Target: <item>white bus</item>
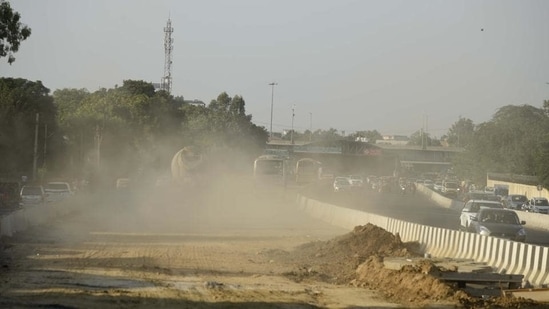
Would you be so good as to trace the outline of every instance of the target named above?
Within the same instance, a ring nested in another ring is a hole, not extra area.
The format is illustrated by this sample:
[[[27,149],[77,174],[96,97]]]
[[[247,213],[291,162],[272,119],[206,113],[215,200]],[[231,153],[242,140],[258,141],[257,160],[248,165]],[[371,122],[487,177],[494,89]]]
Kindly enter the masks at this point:
[[[295,179],[296,183],[301,184],[310,183],[315,182],[321,179],[322,175],[322,165],[319,161],[309,158],[303,158],[296,161],[295,175]]]
[[[254,160],[254,169],[253,167],[254,180],[256,184],[275,185],[279,185],[286,186],[286,182],[288,174],[288,161],[285,157],[276,155],[262,155]]]

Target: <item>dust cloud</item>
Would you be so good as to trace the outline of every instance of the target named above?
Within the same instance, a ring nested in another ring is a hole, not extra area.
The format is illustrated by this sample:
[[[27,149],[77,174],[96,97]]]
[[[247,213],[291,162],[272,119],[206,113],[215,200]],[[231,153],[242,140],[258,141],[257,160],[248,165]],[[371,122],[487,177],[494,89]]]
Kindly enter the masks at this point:
[[[170,173],[157,173],[149,179],[137,181],[132,179],[129,186],[124,188],[109,187],[100,192],[91,193],[82,200],[80,210],[87,215],[78,218],[85,218],[86,222],[76,222],[70,234],[85,237],[85,234],[109,236],[126,236],[129,242],[133,236],[151,236],[156,242],[173,237],[201,237],[205,235],[221,237],[271,237],[274,230],[280,233],[281,228],[290,236],[296,228],[308,227],[318,232],[317,223],[311,218],[296,215],[295,196],[297,188],[277,186],[267,187],[255,186],[252,175],[254,161],[250,157],[238,156],[233,153],[231,158],[225,154],[223,160],[218,157],[206,159],[204,165],[198,172],[192,173],[192,180],[184,183],[172,178]],[[333,235],[333,230],[320,233]]]

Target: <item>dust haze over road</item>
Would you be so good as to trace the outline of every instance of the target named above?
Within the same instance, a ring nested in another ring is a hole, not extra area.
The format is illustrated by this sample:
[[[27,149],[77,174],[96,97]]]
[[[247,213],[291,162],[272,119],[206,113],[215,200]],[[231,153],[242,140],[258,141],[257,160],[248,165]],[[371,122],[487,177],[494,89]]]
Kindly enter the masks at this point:
[[[337,286],[325,283],[297,283],[281,275],[295,270],[297,266],[272,259],[266,252],[287,252],[301,244],[329,239],[348,231],[312,219],[299,212],[294,203],[295,191],[269,188],[254,189],[249,176],[223,175],[203,186],[183,189],[178,187],[136,188],[127,192],[111,192],[93,196],[74,204],[75,212],[46,226],[33,228],[3,243],[2,258],[4,266],[2,273],[3,281],[0,285],[0,307],[26,307],[45,306],[69,308],[81,308],[130,307],[134,308],[165,307],[222,308],[232,305],[240,307],[293,308],[337,307],[344,308],[357,303],[393,307],[399,306],[382,300],[371,291],[361,288]]]

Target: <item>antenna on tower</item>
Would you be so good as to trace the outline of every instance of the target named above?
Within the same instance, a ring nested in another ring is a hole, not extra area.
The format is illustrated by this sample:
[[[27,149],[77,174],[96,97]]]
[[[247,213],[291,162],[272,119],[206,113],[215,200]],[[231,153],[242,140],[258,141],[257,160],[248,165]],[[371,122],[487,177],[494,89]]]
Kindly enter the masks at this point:
[[[165,38],[164,39],[165,60],[164,67],[164,75],[161,81],[161,89],[167,91],[165,92],[171,93],[172,83],[171,67],[172,63],[173,40],[172,35],[173,31],[173,27],[171,25],[171,20],[169,17],[166,27],[164,27]]]

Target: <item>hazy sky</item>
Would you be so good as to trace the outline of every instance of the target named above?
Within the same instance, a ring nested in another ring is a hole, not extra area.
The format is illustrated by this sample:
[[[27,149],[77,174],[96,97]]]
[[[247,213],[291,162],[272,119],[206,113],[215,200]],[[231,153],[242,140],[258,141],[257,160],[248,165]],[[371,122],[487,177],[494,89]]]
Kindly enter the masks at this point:
[[[87,88],[90,92],[102,87],[110,88],[126,79],[160,82],[164,66],[164,28],[170,16],[174,28],[173,73],[173,94],[209,102],[225,90],[230,96],[241,95],[245,99],[247,113],[252,114],[254,123],[270,129],[271,82],[277,82],[274,91],[273,132],[291,128],[292,109],[295,105],[294,129],[302,132],[312,126],[314,130],[334,128],[347,134],[360,130],[377,130],[384,134],[408,135],[420,129],[425,121],[432,136],[441,137],[460,117],[471,118],[475,124],[490,120],[495,111],[501,106],[528,104],[541,107],[544,99],[549,98],[549,1],[427,1],[275,0],[271,1],[251,0],[154,1],[134,0],[10,0],[12,8],[21,13],[23,22],[32,28],[32,36],[22,44],[11,67],[3,57],[0,62],[0,75],[41,81],[52,90],[66,88]]]

